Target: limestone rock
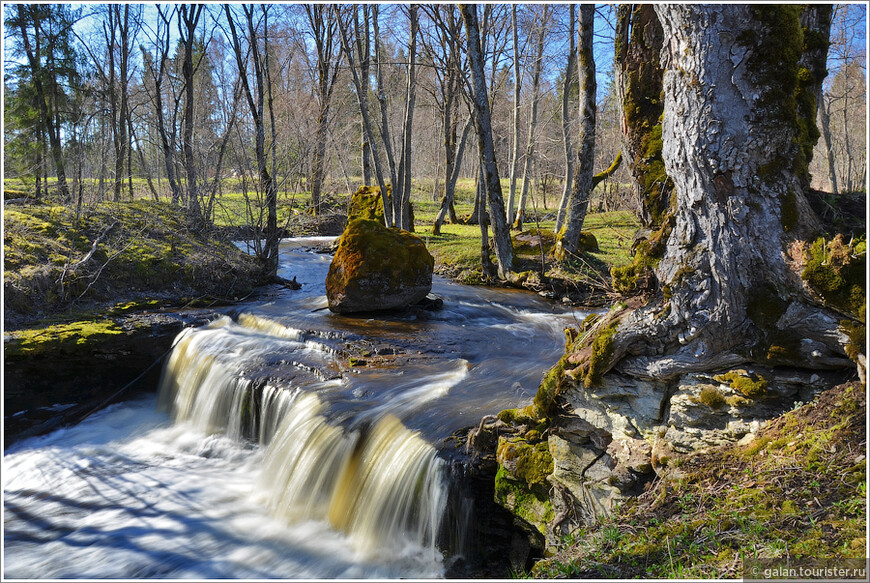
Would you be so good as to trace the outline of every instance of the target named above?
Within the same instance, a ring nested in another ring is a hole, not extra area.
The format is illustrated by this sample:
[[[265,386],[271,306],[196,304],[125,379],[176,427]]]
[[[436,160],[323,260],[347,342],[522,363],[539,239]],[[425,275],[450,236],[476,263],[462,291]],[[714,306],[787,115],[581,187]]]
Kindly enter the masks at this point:
[[[421,239],[408,232],[393,228],[388,229],[374,220],[356,219],[348,224],[341,238],[326,279],[326,288],[329,310],[338,313],[369,312],[393,309],[411,305],[425,298],[431,289],[434,260]]]

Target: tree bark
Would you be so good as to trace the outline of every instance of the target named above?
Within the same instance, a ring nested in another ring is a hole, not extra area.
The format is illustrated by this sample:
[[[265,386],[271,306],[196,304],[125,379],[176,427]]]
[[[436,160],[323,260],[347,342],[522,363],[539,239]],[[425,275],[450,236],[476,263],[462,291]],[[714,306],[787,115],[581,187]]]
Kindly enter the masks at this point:
[[[576,77],[575,67],[576,63],[576,33],[575,29],[576,17],[576,6],[572,3],[569,7],[569,49],[564,81],[562,91],[561,107],[562,117],[562,128],[565,156],[565,170],[563,190],[558,207],[555,228],[556,234],[560,231],[563,225],[569,197],[572,190],[574,166],[574,155],[570,129],[570,116],[569,99],[571,86]]]
[[[616,87],[622,112],[624,151],[630,163],[636,196],[640,203],[640,217],[642,225],[648,230],[657,230],[667,219],[670,193],[673,186],[665,171],[661,153],[661,116],[664,108],[661,97],[663,75],[659,57],[664,41],[662,29],[651,4],[634,5],[624,4],[617,7],[617,20],[615,50]]]
[[[579,24],[580,38],[577,56],[580,81],[579,108],[580,130],[578,158],[573,184],[567,207],[564,232],[559,234],[556,250],[556,259],[563,260],[578,254],[580,235],[588,209],[589,198],[594,187],[593,179],[595,156],[595,134],[597,110],[596,99],[597,89],[593,51],[595,7],[589,3],[580,6]]]
[[[460,8],[465,25],[468,39],[468,56],[471,68],[474,92],[473,97],[479,154],[483,173],[482,179],[485,185],[490,218],[493,228],[494,247],[497,261],[498,277],[502,279],[508,279],[512,273],[513,250],[505,212],[498,169],[496,164],[491,122],[490,106],[486,88],[486,80],[484,74],[484,65],[480,42],[480,32],[477,15],[477,6],[462,4]]]
[[[798,6],[700,5],[656,5],[665,43],[662,48],[664,111],[662,132],[663,160],[675,187],[672,230],[661,233],[663,251],[653,270],[661,286],[646,306],[623,315],[612,337],[612,350],[603,371],[614,367],[623,374],[644,379],[669,380],[689,372],[714,370],[751,362],[770,362],[769,350],[784,338],[791,339],[794,352],[787,361],[808,370],[851,366],[845,355],[846,336],[838,329],[838,315],[815,304],[784,260],[783,249],[813,217],[808,213],[800,179],[804,169],[794,163],[799,157],[799,112],[792,97],[797,87],[802,38]]]
[[[508,201],[508,218],[514,217],[516,195],[517,175],[520,153],[520,97],[522,81],[522,73],[520,65],[520,54],[517,14],[517,4],[512,4],[511,9],[511,19],[513,38],[513,52],[514,88],[512,135],[513,141],[510,168],[510,187]]]

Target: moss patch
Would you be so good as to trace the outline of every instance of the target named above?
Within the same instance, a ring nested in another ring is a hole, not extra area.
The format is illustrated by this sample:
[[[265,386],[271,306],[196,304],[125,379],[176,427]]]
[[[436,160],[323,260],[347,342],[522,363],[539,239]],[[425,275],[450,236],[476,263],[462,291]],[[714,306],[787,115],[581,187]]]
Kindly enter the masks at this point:
[[[360,186],[358,190],[353,194],[349,203],[347,223],[349,224],[352,220],[359,219],[363,219],[370,220],[385,224],[383,200],[379,186]],[[389,200],[390,190],[388,186],[387,196]]]
[[[715,386],[704,386],[701,391],[700,396],[700,401],[708,406],[712,409],[716,410],[720,409],[726,405],[726,399]]]
[[[840,321],[841,328],[850,340],[845,350],[851,359],[857,360],[858,354],[866,353],[866,290],[865,283],[866,261],[866,237],[862,236],[847,243],[842,234],[838,234],[829,241],[822,237],[815,240],[809,248],[806,265],[801,273],[802,277],[812,291],[837,310],[854,318]]]
[[[534,412],[537,417],[550,417],[555,411],[555,398],[559,393],[564,381],[563,376],[568,364],[568,357],[566,353],[553,367],[552,366],[544,376],[539,386],[533,399]]]
[[[761,376],[742,369],[736,369],[726,373],[714,376],[715,380],[724,384],[728,384],[731,388],[752,399],[756,399],[762,397],[766,392],[768,381]]]
[[[4,358],[11,359],[61,354],[70,355],[79,354],[82,349],[97,346],[124,332],[111,320],[96,320],[94,321],[80,321],[63,324],[53,325],[42,328],[25,329],[8,332],[4,340]]]
[[[554,514],[552,503],[546,495],[538,488],[531,488],[527,483],[515,479],[500,465],[495,477],[495,501],[538,530],[542,534],[546,532],[547,524],[553,520]]]

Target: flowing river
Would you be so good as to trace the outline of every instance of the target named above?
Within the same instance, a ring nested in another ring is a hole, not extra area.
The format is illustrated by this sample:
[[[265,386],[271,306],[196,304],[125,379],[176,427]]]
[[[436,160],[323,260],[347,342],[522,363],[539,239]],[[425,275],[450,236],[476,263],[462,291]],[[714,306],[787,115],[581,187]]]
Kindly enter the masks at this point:
[[[283,242],[279,275],[297,278],[303,289],[280,291],[262,301],[235,308],[207,326],[181,332],[167,361],[159,393],[114,405],[73,426],[13,444],[4,454],[5,545],[3,571],[6,578],[428,578],[445,576],[446,565],[467,548],[462,541],[474,511],[455,497],[444,452],[454,432],[478,424],[482,416],[529,403],[544,372],[559,358],[564,346],[563,329],[586,315],[555,306],[530,293],[461,286],[436,276],[432,292],[445,301],[441,310],[410,309],[383,317],[345,317],[325,311],[324,282],[331,256],[310,250],[320,240],[302,239]],[[348,362],[349,346],[367,362]]]

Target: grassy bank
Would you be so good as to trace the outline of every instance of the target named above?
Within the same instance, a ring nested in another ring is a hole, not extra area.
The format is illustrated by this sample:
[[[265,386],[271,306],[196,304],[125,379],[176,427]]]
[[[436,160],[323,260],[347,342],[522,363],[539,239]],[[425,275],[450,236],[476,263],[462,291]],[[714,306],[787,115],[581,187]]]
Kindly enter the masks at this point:
[[[253,259],[239,251],[235,246],[208,233],[190,230],[183,211],[161,202],[139,200],[134,202],[104,203],[84,208],[79,216],[68,206],[35,202],[9,206],[4,211],[4,284],[7,327],[48,316],[74,318],[75,312],[109,309],[119,302],[159,301],[174,304],[233,301],[250,293],[260,271]]]
[[[671,461],[669,472],[638,498],[628,500],[613,516],[575,534],[560,553],[535,565],[532,575],[543,578],[743,578],[745,565],[763,560],[768,566],[791,564],[842,566],[842,559],[860,559],[865,556],[866,500],[866,397],[864,387],[856,382],[829,389],[815,400],[768,423],[750,443],[714,449]]]

